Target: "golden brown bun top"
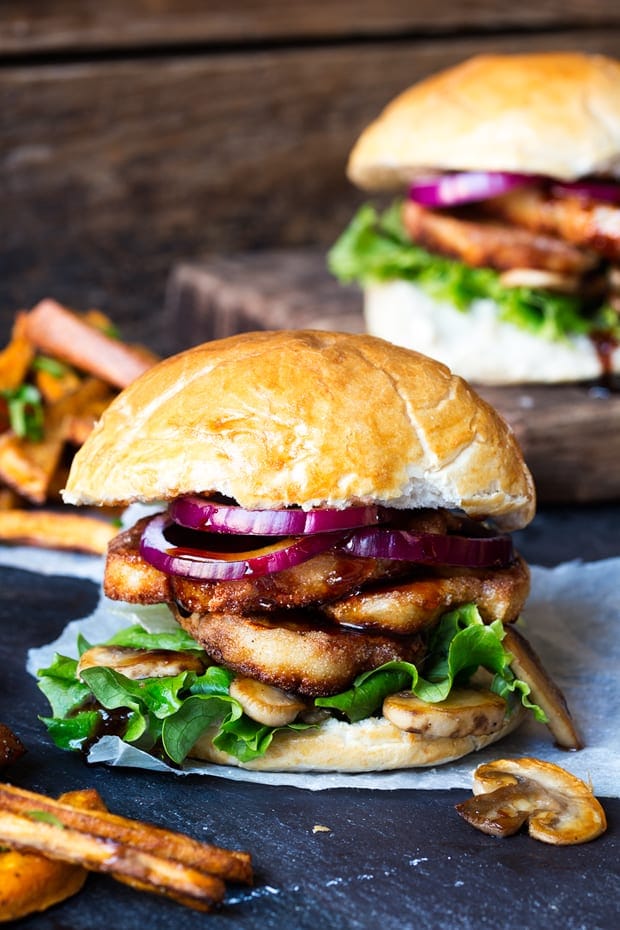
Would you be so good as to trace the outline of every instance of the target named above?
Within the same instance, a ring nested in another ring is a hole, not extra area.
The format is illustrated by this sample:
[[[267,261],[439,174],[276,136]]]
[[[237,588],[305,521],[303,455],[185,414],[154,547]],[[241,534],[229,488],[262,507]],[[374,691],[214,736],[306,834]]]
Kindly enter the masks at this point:
[[[597,173],[620,175],[620,62],[604,56],[567,52],[514,55],[478,56],[416,84],[394,99],[362,134],[349,157],[348,174],[352,181],[364,189],[399,189],[417,175],[430,171],[465,170],[507,171],[546,175],[566,181]]]
[[[464,382],[435,360],[371,336],[314,331],[251,332],[207,343],[167,359],[147,371],[114,400],[74,460],[63,497],[68,503],[109,505],[170,499],[186,493],[220,492],[247,508],[270,509],[294,505],[343,507],[360,502],[376,502],[399,507],[451,507],[479,517],[491,516],[507,530],[525,525],[534,515],[533,483],[512,432],[499,415]]]

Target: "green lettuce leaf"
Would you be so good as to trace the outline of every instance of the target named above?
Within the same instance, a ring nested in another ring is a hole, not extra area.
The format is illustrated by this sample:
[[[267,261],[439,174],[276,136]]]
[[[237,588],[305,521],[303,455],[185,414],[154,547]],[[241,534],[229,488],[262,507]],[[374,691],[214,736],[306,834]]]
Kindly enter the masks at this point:
[[[174,676],[133,680],[110,668],[92,667],[82,671],[80,680],[77,676],[77,660],[56,654],[51,666],[38,672],[39,686],[49,701],[54,716],[41,718],[55,744],[63,749],[75,750],[95,736],[105,715],[104,711],[126,710],[122,739],[148,751],[159,745],[172,762],[181,764],[198,738],[207,729],[215,727],[215,745],[242,761],[249,761],[265,752],[279,728],[265,727],[247,717],[238,701],[229,695],[229,687],[234,675],[230,670],[216,666],[209,666],[203,674],[187,671]],[[164,648],[184,650],[190,645],[184,631],[149,634],[141,628],[128,628],[108,640],[106,644],[129,645],[139,648]],[[298,730],[308,728],[311,724],[293,723],[290,728]],[[78,643],[80,654],[90,645],[83,639]],[[191,648],[199,648],[192,639]],[[91,709],[94,700],[99,709]]]
[[[90,689],[77,678],[77,660],[55,653],[51,666],[38,672],[40,689],[48,699],[55,717],[64,717],[83,704],[90,695]]]
[[[136,624],[120,631],[108,640],[108,645],[118,645],[144,649],[162,649],[180,651],[203,651],[199,644],[184,630],[180,627],[177,629],[154,633],[146,631],[142,626]]]
[[[58,717],[43,717],[39,718],[46,726],[53,741],[59,748],[72,751],[80,749],[86,740],[93,738],[96,734],[101,714],[97,711],[84,711],[68,718]]]
[[[240,719],[243,715],[241,704],[229,695],[211,694],[205,693],[192,695],[186,698],[178,712],[164,720],[162,728],[162,741],[165,752],[175,763],[182,763],[199,737],[209,728]]]
[[[499,273],[489,268],[473,268],[459,261],[433,254],[412,242],[402,225],[400,201],[381,213],[368,204],[361,207],[328,254],[328,265],[332,273],[343,282],[357,282],[363,285],[400,279],[414,282],[436,300],[449,302],[465,313],[475,299],[492,299],[498,306],[501,319],[549,340],[561,340],[569,336],[601,330],[620,336],[620,324],[611,307],[604,306],[588,317],[582,311],[582,303],[578,297],[525,287],[508,288],[501,286]]]
[[[525,706],[534,711],[537,719],[546,722],[543,710],[529,701],[529,686],[514,677],[509,665],[513,656],[501,645],[504,633],[500,620],[488,625],[484,624],[476,606],[468,604],[443,615],[429,643],[428,655],[421,675],[415,665],[405,662],[389,662],[359,676],[348,691],[329,697],[316,699],[316,705],[337,710],[353,722],[377,713],[388,695],[404,689],[412,691],[421,699],[432,704],[446,699],[454,685],[466,683],[474,672],[481,667],[494,674],[491,689],[506,699],[512,694],[518,695]]]

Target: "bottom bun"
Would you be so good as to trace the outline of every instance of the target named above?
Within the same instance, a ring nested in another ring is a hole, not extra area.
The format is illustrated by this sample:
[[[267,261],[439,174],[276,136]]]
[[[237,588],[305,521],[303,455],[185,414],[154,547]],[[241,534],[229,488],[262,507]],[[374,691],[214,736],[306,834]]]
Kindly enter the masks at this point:
[[[448,302],[435,300],[418,286],[405,281],[395,281],[369,286],[365,290],[364,309],[367,332],[432,357],[444,363],[456,374],[478,384],[557,383],[596,379],[602,374],[601,360],[592,341],[585,334],[559,341],[543,339],[513,324],[500,321],[498,306],[490,299],[475,299],[468,311],[460,311]],[[620,372],[620,346],[611,355],[613,371]]]
[[[489,735],[454,738],[422,739],[419,735],[400,730],[385,718],[371,717],[353,724],[331,718],[315,728],[302,731],[282,730],[276,733],[265,755],[246,764],[214,747],[207,732],[198,740],[191,753],[192,757],[224,765],[231,765],[256,771],[343,772],[356,773],[430,766],[449,762],[481,749],[502,738],[515,729],[526,716],[520,704],[496,731]]]

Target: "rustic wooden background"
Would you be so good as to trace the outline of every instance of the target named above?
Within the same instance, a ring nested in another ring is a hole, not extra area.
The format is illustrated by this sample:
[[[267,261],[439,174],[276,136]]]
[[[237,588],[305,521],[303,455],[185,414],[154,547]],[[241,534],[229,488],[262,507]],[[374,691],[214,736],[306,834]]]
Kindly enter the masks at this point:
[[[357,134],[391,96],[422,76],[480,51],[578,48],[620,56],[620,3],[616,0],[508,0],[382,1],[354,0],[260,0],[204,2],[200,0],[56,0],[4,0],[0,5],[0,196],[2,227],[0,242],[0,337],[4,343],[14,311],[48,294],[79,308],[98,305],[110,312],[128,338],[142,338],[160,353],[169,350],[171,337],[162,315],[166,282],[174,264],[211,253],[311,245],[323,247],[332,242],[360,198],[343,176],[346,156]]]

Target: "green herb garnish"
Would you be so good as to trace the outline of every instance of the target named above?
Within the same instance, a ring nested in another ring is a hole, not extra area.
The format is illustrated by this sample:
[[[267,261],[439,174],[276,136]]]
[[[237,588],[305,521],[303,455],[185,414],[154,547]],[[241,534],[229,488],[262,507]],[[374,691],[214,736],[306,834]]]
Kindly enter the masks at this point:
[[[45,372],[56,378],[60,379],[71,370],[66,364],[54,358],[43,355],[37,355],[34,359],[31,367],[36,370]]]
[[[25,384],[15,389],[6,389],[1,392],[7,402],[11,429],[19,437],[35,442],[41,441],[43,437],[44,413],[41,395],[39,391],[34,385]]]
[[[49,812],[42,810],[32,810],[25,813],[31,820],[50,824],[61,829],[65,828],[63,823],[54,815]]]

